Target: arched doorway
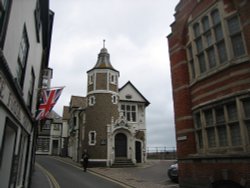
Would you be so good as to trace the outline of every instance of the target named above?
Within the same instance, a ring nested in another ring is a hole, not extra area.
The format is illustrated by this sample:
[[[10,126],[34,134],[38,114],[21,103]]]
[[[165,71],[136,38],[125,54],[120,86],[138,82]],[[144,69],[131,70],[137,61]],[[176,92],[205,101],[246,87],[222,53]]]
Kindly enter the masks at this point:
[[[115,157],[126,158],[127,156],[127,137],[126,135],[122,133],[118,133],[117,135],[116,133],[115,140]]]

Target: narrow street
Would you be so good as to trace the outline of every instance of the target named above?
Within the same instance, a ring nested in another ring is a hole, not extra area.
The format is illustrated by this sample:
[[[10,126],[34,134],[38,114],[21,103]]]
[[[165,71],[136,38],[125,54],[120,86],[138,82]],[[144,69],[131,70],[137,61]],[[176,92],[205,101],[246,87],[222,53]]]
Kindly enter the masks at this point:
[[[102,167],[90,168],[87,173],[84,173],[80,164],[73,161],[69,158],[64,158],[57,156],[37,156],[36,161],[35,170],[33,174],[31,188],[42,188],[46,187],[51,188],[58,188],[70,186],[77,187],[84,187],[88,188],[95,187],[106,187],[147,188],[179,188],[178,184],[174,183],[168,178],[167,173],[167,169],[172,163],[173,165],[174,160],[151,160],[147,161],[147,163],[139,165],[133,168],[108,168]]]
[[[56,183],[57,184],[57,188],[70,188],[68,187],[76,188],[80,188],[84,187],[93,188],[99,187],[106,188],[118,188],[122,187],[122,186],[115,183],[99,177],[92,174],[88,172],[83,172],[83,170],[64,163],[47,156],[36,156],[36,163],[48,172],[54,179],[54,184]],[[32,182],[31,188],[37,188],[38,182]],[[45,182],[41,181],[41,184],[45,184]]]

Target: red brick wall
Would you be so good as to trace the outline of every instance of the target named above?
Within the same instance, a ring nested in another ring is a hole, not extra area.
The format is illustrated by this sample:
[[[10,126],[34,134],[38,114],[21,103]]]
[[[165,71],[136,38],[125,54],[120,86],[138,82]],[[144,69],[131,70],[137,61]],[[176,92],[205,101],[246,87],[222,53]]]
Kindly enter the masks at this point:
[[[241,182],[243,178],[244,180],[250,179],[250,162],[245,162],[248,160],[244,160],[243,159],[241,163],[235,163],[229,159],[208,159],[206,160],[199,161],[199,160],[191,162],[181,163],[179,165],[180,184],[184,187],[188,184],[191,185],[204,185],[204,186],[213,182],[221,180],[230,180],[236,182]]]
[[[231,95],[242,90],[245,90],[250,88],[250,63],[246,62],[241,64],[229,67],[229,68],[215,74],[211,77],[208,77],[208,78],[201,81],[191,87],[192,101],[192,106],[195,106],[224,96]]]
[[[187,139],[181,141],[177,141],[178,158],[185,158],[188,154],[192,153],[196,153],[195,145],[194,140],[194,135],[189,131],[193,129],[193,122],[191,118],[192,114],[191,107],[191,102],[190,89],[188,88],[189,84],[189,76],[186,58],[185,42],[186,40],[186,22],[188,17],[188,13],[194,8],[187,6],[191,4],[192,0],[187,1],[180,1],[186,6],[182,8],[183,13],[179,14],[178,11],[175,16],[178,18],[172,25],[172,31],[175,31],[168,37],[169,41],[170,61],[171,65],[172,81],[173,93],[175,114],[176,134],[176,138],[182,137],[186,137]]]
[[[177,143],[177,153],[179,161],[179,167],[180,187],[189,187],[196,188],[206,187],[213,181],[225,179],[225,174],[227,174],[227,178],[240,184],[245,180],[250,182],[250,159],[243,158],[239,159],[235,159],[232,157],[228,159],[206,159],[199,155],[199,159],[194,157],[197,152],[196,147],[192,114],[192,109],[198,105],[226,96],[235,94],[240,91],[250,89],[250,64],[248,59],[245,63],[239,63],[231,64],[227,69],[219,70],[211,76],[201,79],[192,85],[189,80],[188,67],[186,53],[186,42],[188,41],[187,22],[189,17],[194,18],[205,10],[211,5],[220,1],[210,0],[201,0],[199,4],[196,0],[181,0],[176,8],[175,21],[171,26],[172,32],[168,37],[173,93],[175,116],[175,123]],[[222,0],[225,4],[224,6],[226,14],[236,10],[240,11],[240,15],[241,20],[243,35],[246,42],[247,51],[250,52],[250,24],[250,1],[246,0]]]

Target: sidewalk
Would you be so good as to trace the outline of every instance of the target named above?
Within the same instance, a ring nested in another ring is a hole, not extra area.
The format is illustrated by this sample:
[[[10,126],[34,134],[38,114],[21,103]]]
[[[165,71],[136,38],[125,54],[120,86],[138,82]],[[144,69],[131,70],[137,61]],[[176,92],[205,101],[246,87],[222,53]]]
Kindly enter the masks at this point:
[[[169,180],[168,181],[167,172],[167,165],[172,162],[169,161],[161,160],[149,160],[146,164],[142,164],[136,167],[130,168],[112,168],[102,167],[90,168],[87,170],[91,173],[122,183],[125,187],[144,188],[179,188],[179,185],[174,183]],[[69,158],[58,157],[52,156],[56,159],[75,166],[81,167],[81,165],[80,164],[75,162]]]

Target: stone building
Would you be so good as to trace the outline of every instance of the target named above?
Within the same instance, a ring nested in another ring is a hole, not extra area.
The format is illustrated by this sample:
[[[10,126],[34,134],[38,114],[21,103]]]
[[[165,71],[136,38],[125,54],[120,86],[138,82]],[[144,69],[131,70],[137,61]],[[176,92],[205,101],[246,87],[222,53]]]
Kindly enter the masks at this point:
[[[132,165],[146,161],[146,107],[150,104],[147,100],[135,87],[131,82],[127,82],[123,87],[119,88],[119,79],[120,73],[110,64],[110,55],[105,47],[100,51],[96,65],[92,69],[87,72],[88,77],[86,103],[86,107],[77,109],[82,111],[83,116],[80,121],[81,127],[80,125],[81,134],[80,138],[81,151],[79,151],[78,156],[82,156],[80,154],[85,148],[89,152],[91,165],[106,166],[119,165],[123,163],[128,165]]]
[[[171,65],[172,81],[174,103],[177,146],[177,150],[179,165],[179,182],[181,188],[201,188],[205,187],[218,188],[226,187],[229,188],[250,188],[250,177],[249,173],[250,165],[250,66],[250,10],[250,1],[246,0],[181,0],[176,7],[175,20],[171,25],[172,31],[168,38]]]
[[[71,96],[70,105],[68,108],[68,115],[69,113],[68,124],[68,129],[69,127],[68,134],[69,132],[68,139],[68,156],[72,158],[73,160],[78,161],[80,160],[82,152],[81,145],[83,137],[82,136],[82,131],[85,124],[85,111],[87,104],[87,102],[86,97],[76,96]],[[67,109],[64,109],[64,118],[65,120],[67,115],[66,111]]]
[[[54,13],[49,10],[49,0],[35,0],[31,1],[25,0],[1,0],[0,3],[0,187],[29,187],[34,156],[35,135],[37,126],[34,118],[37,107],[38,92],[42,85],[42,79],[43,71],[48,68],[53,21]]]

